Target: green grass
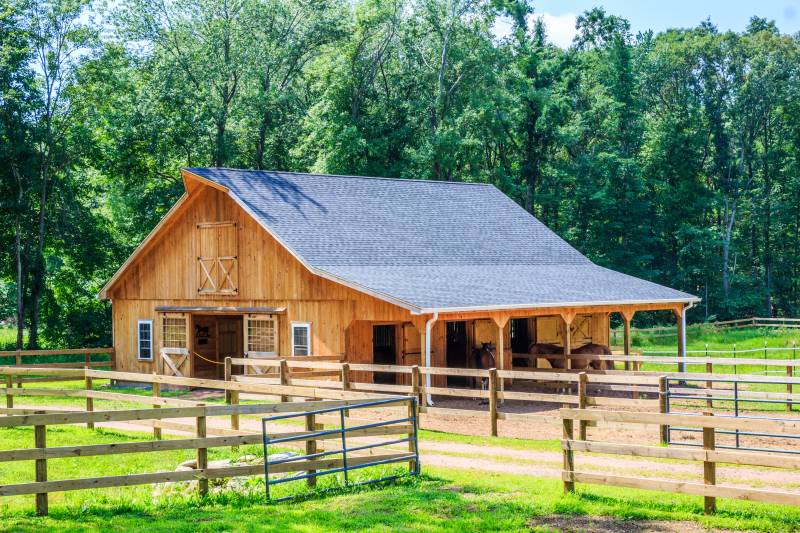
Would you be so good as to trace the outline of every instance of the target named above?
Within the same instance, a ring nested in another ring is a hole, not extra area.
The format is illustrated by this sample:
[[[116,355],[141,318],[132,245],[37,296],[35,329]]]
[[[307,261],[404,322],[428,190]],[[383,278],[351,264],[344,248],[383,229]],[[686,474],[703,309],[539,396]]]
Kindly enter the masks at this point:
[[[0,350],[9,350],[14,348],[16,344],[16,337],[17,331],[15,327],[9,326],[0,326]]]
[[[202,500],[193,495],[154,496],[152,486],[101,489],[51,494],[49,518],[34,517],[32,496],[0,499],[0,531],[126,531],[146,529],[150,531],[434,531],[516,531],[530,528],[535,517],[556,514],[609,516],[627,520],[690,520],[712,528],[766,531],[800,531],[800,509],[719,499],[717,516],[703,516],[702,498],[647,491],[579,485],[577,494],[564,495],[561,481],[528,476],[424,467],[422,477],[377,486],[348,489],[336,488],[335,480],[320,481],[320,486],[328,490],[289,502],[265,504],[261,478],[252,478],[250,491],[216,493]],[[183,451],[49,460],[49,479],[171,470],[180,462],[193,456],[193,451]],[[78,427],[48,429],[48,444],[104,443],[148,438],[146,434],[101,430],[94,432]],[[0,473],[0,484],[31,481],[33,473],[33,462],[5,463]],[[28,446],[34,437],[29,429],[0,430],[0,441],[5,449]],[[212,450],[211,459],[238,456],[245,452],[259,454],[258,446],[233,454],[227,449]],[[502,440],[492,440],[493,445],[500,445]]]

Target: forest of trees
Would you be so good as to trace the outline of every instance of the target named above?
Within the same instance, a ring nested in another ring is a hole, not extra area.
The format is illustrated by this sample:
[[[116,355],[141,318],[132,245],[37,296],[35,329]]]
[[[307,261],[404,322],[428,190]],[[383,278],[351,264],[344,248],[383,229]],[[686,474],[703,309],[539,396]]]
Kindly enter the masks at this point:
[[[697,294],[704,300],[689,316],[694,321],[750,315],[799,315],[800,303],[800,119],[800,71],[800,37],[781,34],[772,22],[755,17],[741,33],[719,32],[710,20],[689,29],[633,34],[626,19],[594,8],[577,19],[577,37],[567,50],[551,45],[531,3],[519,0],[120,0],[107,9],[83,0],[0,0],[0,319],[25,324],[16,342],[34,347],[110,344],[110,306],[95,294],[182,192],[179,166],[220,166],[493,183],[599,264]],[[499,36],[498,19],[511,31]]]

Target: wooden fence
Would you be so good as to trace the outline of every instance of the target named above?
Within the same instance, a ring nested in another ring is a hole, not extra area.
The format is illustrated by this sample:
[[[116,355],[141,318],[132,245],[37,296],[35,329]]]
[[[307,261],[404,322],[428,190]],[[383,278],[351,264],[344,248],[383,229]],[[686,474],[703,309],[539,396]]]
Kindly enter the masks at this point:
[[[771,453],[715,450],[716,430],[758,431],[771,434],[800,434],[800,420],[757,420],[750,418],[736,418],[699,415],[688,415],[573,409],[562,409],[560,413],[563,427],[563,477],[565,492],[575,491],[575,483],[599,484],[704,496],[706,514],[715,512],[717,497],[742,499],[770,503],[800,505],[800,493],[716,485],[716,468],[718,463],[796,470],[800,470],[800,457]],[[703,483],[698,483],[661,479],[611,475],[603,473],[575,471],[574,452],[586,452],[703,462]],[[650,446],[605,442],[587,441],[583,435],[576,439],[574,425],[575,420],[580,424],[595,423],[672,425],[701,429],[703,436],[702,450],[677,447]]]
[[[33,414],[24,413],[0,417],[0,428],[34,427],[34,448],[0,450],[0,462],[34,461],[35,482],[0,485],[0,496],[35,494],[37,515],[48,514],[48,493],[65,491],[197,480],[200,497],[208,492],[208,480],[238,476],[264,475],[263,464],[208,468],[208,449],[262,443],[262,433],[238,433],[221,436],[208,436],[207,418],[220,416],[261,415],[280,413],[299,413],[363,403],[363,398],[270,404],[226,405],[207,405],[127,410],[43,413],[38,410]],[[196,449],[196,468],[185,471],[167,471],[71,479],[49,480],[47,473],[48,459],[181,450]],[[47,447],[46,428],[55,425],[86,424],[91,427],[100,422],[139,422],[151,420],[157,423],[176,418],[195,418],[195,437],[178,439]],[[270,466],[270,473],[301,472],[341,467],[344,463],[341,457],[284,462]],[[365,437],[394,434],[402,434],[413,438],[413,425],[400,425],[355,429],[348,433],[348,437]],[[304,431],[273,434],[273,438],[292,436],[317,448],[316,442],[341,438],[339,433],[320,436],[313,425]],[[408,452],[347,457],[348,466],[382,461],[401,460],[408,457]],[[398,398],[378,406],[404,406],[410,410],[410,398]]]
[[[115,369],[115,350],[111,348],[80,348],[78,349],[48,350],[26,350],[0,351],[0,367],[9,366],[32,368],[94,368],[103,367]],[[29,382],[42,381],[37,378],[24,378],[20,375],[16,383],[19,388],[23,382]],[[33,363],[27,361],[35,358],[39,362]],[[80,360],[71,360],[79,358],[75,356],[85,356]],[[57,381],[57,379],[47,379],[47,381]],[[70,376],[63,379],[72,379]]]
[[[429,415],[480,416],[488,418],[490,435],[497,436],[497,420],[513,420],[558,423],[558,416],[503,412],[498,407],[508,400],[572,404],[583,407],[623,407],[658,410],[660,403],[658,399],[646,399],[641,397],[645,390],[658,394],[659,375],[638,376],[632,379],[627,373],[511,370],[487,370],[410,366],[384,365],[305,361],[301,359],[258,359],[228,358],[226,362],[226,379],[237,383],[257,384],[261,383],[308,386],[332,390],[377,393],[406,394],[420,398],[420,412]],[[488,404],[488,411],[434,407],[424,401],[427,395],[485,400]],[[351,378],[353,372],[379,372],[407,376],[407,384],[392,384],[357,382]],[[484,388],[464,388],[428,386],[426,378],[435,376],[460,377],[484,384]],[[541,386],[553,385],[561,391],[529,392],[506,390],[512,382],[529,382]],[[231,374],[234,366],[271,368],[272,372],[265,372],[258,377]],[[605,390],[631,392],[632,398],[608,397],[601,396],[599,387],[592,396],[588,385],[597,385]],[[292,373],[301,368],[312,374],[324,374],[327,379],[307,379],[305,374]]]
[[[486,370],[345,363],[304,359],[227,359],[225,363],[225,380],[219,380],[86,369],[0,368],[0,376],[5,375],[6,412],[14,407],[14,397],[21,395],[66,395],[85,398],[87,411],[92,411],[94,399],[121,399],[119,393],[93,390],[93,380],[108,379],[146,384],[152,386],[152,397],[137,396],[133,401],[158,407],[194,405],[200,403],[161,397],[162,386],[208,388],[223,391],[227,405],[237,405],[242,393],[273,396],[287,403],[291,398],[352,399],[401,394],[418,397],[421,413],[429,415],[478,417],[486,420],[488,434],[498,435],[498,420],[560,424],[559,417],[551,413],[519,413],[502,407],[506,401],[544,402],[564,406],[614,408],[626,408],[639,411],[666,412],[666,379],[687,378],[696,383],[699,378],[712,380],[716,378],[746,379],[750,383],[771,383],[770,377],[719,374],[609,370],[572,371],[548,369],[506,370]],[[63,394],[51,389],[11,389],[12,377],[45,375],[62,376],[66,379],[85,379],[85,391],[74,390]],[[739,399],[784,400],[788,411],[792,409],[791,402],[797,400],[792,387],[800,384],[800,378],[788,377],[781,380],[786,384],[786,393],[739,390]],[[716,403],[724,403],[725,385],[708,381],[691,389],[675,388],[670,392],[707,396],[706,406],[710,408]],[[428,395],[443,398],[481,400],[487,407],[455,408],[426,403]],[[382,371],[399,377],[396,384],[354,381],[355,376]],[[454,376],[473,381],[473,388],[435,386],[435,378]],[[634,361],[633,367],[638,369],[647,358],[628,356],[590,356]],[[260,374],[234,374],[235,367],[260,368]],[[231,417],[231,430],[238,430],[238,417]],[[728,362],[722,359],[702,360],[705,365],[713,365],[713,361]],[[793,368],[799,361],[777,361]],[[154,433],[159,436],[161,427],[154,427]]]
[[[747,318],[692,324],[687,325],[687,331],[696,331],[706,329],[717,329],[722,328],[727,329],[750,328],[800,328],[800,318],[780,318],[758,317],[749,317]],[[631,328],[631,332],[645,335],[656,338],[663,337],[673,337],[677,336],[676,326],[658,326],[649,328]],[[623,328],[611,329],[611,342],[617,345],[624,335]]]

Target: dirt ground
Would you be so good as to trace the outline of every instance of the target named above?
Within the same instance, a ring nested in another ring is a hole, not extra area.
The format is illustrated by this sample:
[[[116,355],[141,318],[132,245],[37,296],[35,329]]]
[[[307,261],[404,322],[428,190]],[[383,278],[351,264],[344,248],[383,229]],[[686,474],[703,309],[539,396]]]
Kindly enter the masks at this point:
[[[534,519],[528,525],[532,528],[537,527],[546,531],[569,533],[575,532],[588,533],[694,533],[713,531],[723,533],[729,530],[709,530],[694,522],[668,521],[643,521],[625,520],[609,517],[597,517],[566,515],[553,515]]]

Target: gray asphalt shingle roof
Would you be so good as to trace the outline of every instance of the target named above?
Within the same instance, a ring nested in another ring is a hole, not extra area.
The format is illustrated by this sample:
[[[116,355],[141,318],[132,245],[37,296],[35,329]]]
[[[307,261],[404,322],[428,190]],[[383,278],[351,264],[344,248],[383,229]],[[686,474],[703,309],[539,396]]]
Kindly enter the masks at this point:
[[[554,306],[561,304],[584,304],[696,300],[695,296],[597,266],[492,185],[212,168],[186,168],[189,172],[228,188],[232,197],[311,269],[417,310]]]

